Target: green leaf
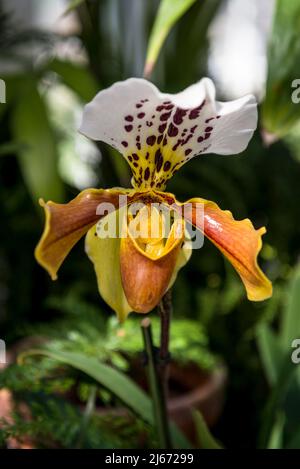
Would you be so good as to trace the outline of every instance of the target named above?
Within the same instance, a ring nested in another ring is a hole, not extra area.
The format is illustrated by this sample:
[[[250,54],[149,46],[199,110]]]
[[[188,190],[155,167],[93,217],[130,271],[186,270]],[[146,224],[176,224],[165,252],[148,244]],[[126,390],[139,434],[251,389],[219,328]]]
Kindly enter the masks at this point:
[[[14,142],[7,142],[9,143],[4,143],[0,145],[0,156],[5,156],[17,153],[21,149],[20,145],[19,145]]]
[[[217,442],[210,432],[204,419],[201,413],[197,410],[198,411],[193,411],[193,419],[195,424],[197,435],[197,440],[201,449],[223,449],[219,442]]]
[[[85,102],[90,101],[95,95],[99,91],[99,87],[94,77],[91,73],[88,68],[74,63],[57,59],[50,62],[47,68],[53,71],[59,75],[64,83],[71,89]]]
[[[63,200],[63,186],[57,170],[57,161],[58,157],[56,144],[52,130],[48,119],[46,106],[37,88],[37,83],[33,77],[28,77],[20,82],[16,99],[15,104],[12,110],[12,126],[13,140],[19,147],[17,154],[21,170],[26,184],[33,199],[36,203],[41,196],[47,200],[51,199],[59,202]]]
[[[274,425],[271,432],[270,439],[268,445],[268,449],[281,449],[283,446],[283,433],[285,422],[285,416],[284,412],[278,412]]]
[[[287,426],[291,424],[291,419],[297,420],[296,410],[298,406],[298,399],[299,393],[296,379],[299,368],[291,361],[291,344],[294,338],[299,337],[300,327],[299,313],[300,305],[300,270],[298,266],[293,276],[287,289],[287,305],[283,312],[280,332],[276,335],[267,324],[261,324],[257,330],[257,335],[258,345],[263,365],[269,382],[272,387],[270,395],[265,408],[262,420],[262,427],[260,433],[260,447],[282,447],[283,429],[285,425],[284,417],[287,421]],[[288,409],[293,409],[289,413]]]
[[[300,266],[296,268],[296,269],[287,289],[287,304],[285,309],[283,313],[281,328],[281,343],[285,350],[291,350],[291,346],[293,339],[300,337]]]
[[[290,439],[287,443],[285,449],[299,449],[300,447],[300,427],[298,427],[293,433],[292,437]]]
[[[265,448],[270,441],[271,435],[278,416],[277,412],[281,410],[285,399],[295,376],[297,368],[292,362],[288,353],[283,358],[279,376],[274,386],[273,386],[265,407],[261,421],[262,421],[259,437],[259,448]]]
[[[281,348],[281,345],[279,340],[268,325],[263,323],[258,326],[257,331],[257,338],[258,346],[261,358],[268,381],[270,385],[274,385],[277,383],[283,363],[285,358],[285,354]]]
[[[85,0],[71,0],[67,8],[64,12],[62,16],[64,16],[68,14],[75,9],[81,5],[81,4],[85,2]]]
[[[300,46],[300,4],[298,0],[277,0],[277,5],[269,48],[268,64],[269,64],[267,84],[266,97],[262,109],[263,126],[266,131],[280,138],[287,135],[300,118],[300,105],[292,102],[292,95],[293,91],[292,84],[295,78],[299,78]]]
[[[297,123],[293,128],[289,134],[285,137],[284,141],[288,146],[290,150],[292,155],[296,160],[296,161],[300,162],[300,118]]]
[[[151,401],[144,391],[139,388],[133,381],[124,374],[111,367],[104,364],[92,356],[87,356],[79,353],[59,351],[54,351],[47,349],[40,349],[38,350],[32,350],[21,355],[19,360],[23,361],[26,356],[37,355],[44,355],[63,363],[71,366],[87,374],[111,392],[145,421],[154,426],[154,420]],[[175,425],[171,423],[171,432],[174,445],[178,448],[189,448],[190,446],[186,439]]]
[[[144,72],[145,76],[149,76],[151,73],[156,61],[161,48],[169,32],[174,25],[192,5],[197,0],[161,0],[161,2],[156,17],[150,36],[147,52],[145,68]]]

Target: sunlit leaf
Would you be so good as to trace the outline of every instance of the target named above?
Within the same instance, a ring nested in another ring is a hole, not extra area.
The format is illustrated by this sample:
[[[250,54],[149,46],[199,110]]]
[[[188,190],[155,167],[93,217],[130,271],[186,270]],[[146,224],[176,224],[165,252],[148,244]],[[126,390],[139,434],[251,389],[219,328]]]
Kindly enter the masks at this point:
[[[199,411],[194,411],[193,413],[193,417],[196,429],[197,435],[197,440],[199,445],[201,449],[223,449],[219,442],[217,442],[210,432],[210,431],[202,415]]]
[[[276,418],[275,423],[272,429],[269,442],[268,445],[268,449],[281,449],[283,445],[283,433],[285,421],[285,414],[282,412],[278,412],[278,414]]]
[[[76,9],[78,7],[87,0],[71,0],[66,10],[64,11],[63,16],[67,15],[68,14],[72,11]]]
[[[63,186],[57,171],[57,151],[55,139],[48,118],[46,106],[37,88],[37,83],[33,77],[28,77],[20,82],[17,99],[12,110],[12,130],[14,141],[18,146],[18,150],[17,154],[21,170],[29,191],[36,202],[41,197],[58,201],[63,200]]]
[[[300,4],[298,0],[277,0],[277,5],[269,50],[268,64],[269,64],[266,96],[262,110],[263,127],[264,131],[271,135],[270,139],[280,138],[289,133],[300,117],[300,108],[299,103],[293,102],[292,95],[295,90],[293,86],[294,79],[299,78],[300,48]]]
[[[91,73],[88,68],[71,62],[65,61],[58,59],[54,59],[48,66],[49,69],[57,73],[61,78],[64,83],[71,89],[85,102],[87,102],[91,100],[99,90],[99,86]]]
[[[161,2],[156,17],[151,33],[149,41],[144,72],[145,76],[149,76],[154,66],[161,48],[169,32],[174,25],[196,0],[161,0]]]

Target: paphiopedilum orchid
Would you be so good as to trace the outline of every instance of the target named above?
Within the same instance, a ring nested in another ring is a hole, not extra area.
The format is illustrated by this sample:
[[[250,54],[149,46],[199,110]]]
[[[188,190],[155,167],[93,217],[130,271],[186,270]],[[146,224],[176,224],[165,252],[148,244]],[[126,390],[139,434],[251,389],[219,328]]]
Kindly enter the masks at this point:
[[[154,308],[175,280],[178,270],[188,261],[191,251],[185,229],[187,222],[196,227],[214,244],[231,263],[243,281],[249,300],[258,301],[268,298],[272,293],[272,285],[257,264],[257,257],[262,245],[261,237],[265,232],[265,227],[256,230],[249,219],[235,221],[230,211],[220,209],[214,202],[200,198],[193,198],[184,203],[178,202],[173,194],[164,191],[167,182],[179,168],[192,158],[205,153],[236,154],[245,149],[257,125],[257,111],[255,98],[250,95],[224,104],[215,100],[215,89],[211,80],[205,78],[177,94],[163,94],[151,83],[143,79],[132,78],[99,92],[91,102],[85,106],[80,132],[90,138],[108,143],[122,154],[132,168],[132,188],[86,189],[66,205],[41,201],[46,217],[45,229],[35,252],[37,260],[49,273],[54,281],[57,277],[57,272],[63,261],[77,241],[86,234],[85,249],[95,268],[99,291],[103,298],[117,314],[120,320],[124,320],[131,311],[146,313]],[[108,202],[119,215],[126,208],[141,202],[144,206],[133,215],[128,212],[118,219],[124,236],[100,236],[104,220],[108,221],[113,214],[97,209]],[[138,221],[144,227],[156,225],[159,235],[132,236],[132,223]],[[157,203],[178,214],[168,230],[164,230],[164,215],[151,205]],[[204,216],[196,217],[201,207]]]

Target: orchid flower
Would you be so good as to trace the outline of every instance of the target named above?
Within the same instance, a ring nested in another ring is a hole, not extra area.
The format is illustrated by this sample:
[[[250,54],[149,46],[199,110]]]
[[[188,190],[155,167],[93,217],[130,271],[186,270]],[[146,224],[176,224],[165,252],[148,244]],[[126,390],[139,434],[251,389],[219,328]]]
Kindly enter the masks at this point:
[[[54,281],[57,277],[57,271],[74,245],[85,235],[85,251],[94,265],[100,294],[122,321],[132,311],[143,313],[151,311],[174,282],[179,269],[185,265],[191,254],[191,249],[185,223],[191,224],[213,243],[230,262],[236,270],[245,286],[248,299],[254,301],[264,300],[272,295],[272,285],[257,264],[257,257],[262,245],[261,237],[266,232],[265,227],[256,230],[249,219],[235,221],[230,211],[220,209],[215,202],[199,198],[193,198],[184,203],[178,202],[173,194],[164,191],[167,181],[191,158],[206,153],[214,153],[223,155],[240,153],[246,148],[257,124],[257,110],[255,98],[251,95],[226,103],[216,101],[214,85],[210,79],[205,78],[177,94],[163,94],[151,83],[143,79],[131,78],[98,93],[92,101],[85,106],[80,132],[91,139],[106,142],[121,153],[131,167],[133,188],[86,189],[67,204],[39,201],[45,211],[46,221],[44,231],[35,252],[36,259],[49,273]],[[104,221],[141,201],[144,206],[134,215],[126,213],[119,221],[122,235],[111,237],[100,236]],[[164,216],[150,204],[160,203],[174,213],[182,213],[182,208],[186,208],[184,218],[177,217],[167,230],[164,226]],[[132,233],[132,223],[137,222],[144,227],[155,225],[159,233],[155,238],[150,235],[135,237]],[[97,210],[101,204],[109,204],[113,209],[110,213]],[[198,222],[198,206],[203,208],[202,223]]]

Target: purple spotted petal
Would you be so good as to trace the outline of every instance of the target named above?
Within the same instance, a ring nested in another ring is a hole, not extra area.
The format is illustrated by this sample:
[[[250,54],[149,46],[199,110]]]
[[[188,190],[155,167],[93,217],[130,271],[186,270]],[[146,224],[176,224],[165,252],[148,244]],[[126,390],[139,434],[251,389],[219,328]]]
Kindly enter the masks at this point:
[[[215,100],[215,89],[212,80],[205,78],[181,92],[173,95],[161,93],[153,84],[143,79],[132,78],[123,82],[119,82],[107,89],[98,93],[92,101],[85,106],[80,132],[93,139],[104,141],[121,152],[132,168],[134,187],[145,188],[149,187],[164,188],[167,180],[188,160],[203,153],[232,154],[239,153],[245,149],[257,125],[257,113],[255,97],[249,95],[234,101],[222,103]]]

